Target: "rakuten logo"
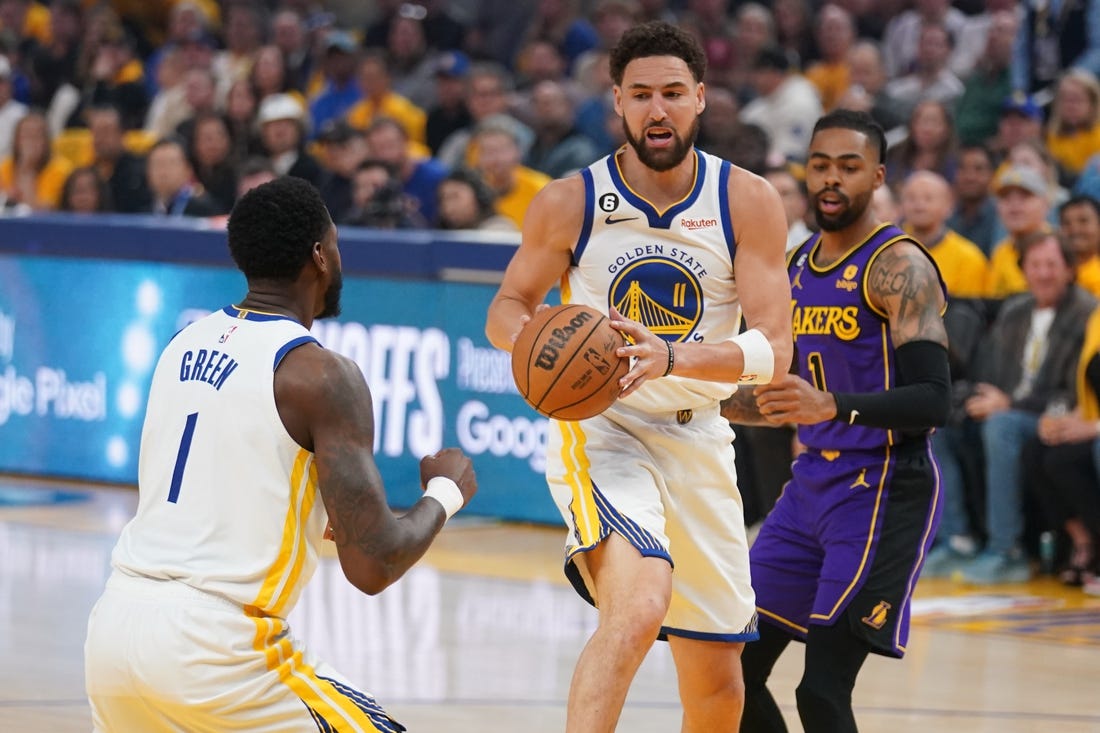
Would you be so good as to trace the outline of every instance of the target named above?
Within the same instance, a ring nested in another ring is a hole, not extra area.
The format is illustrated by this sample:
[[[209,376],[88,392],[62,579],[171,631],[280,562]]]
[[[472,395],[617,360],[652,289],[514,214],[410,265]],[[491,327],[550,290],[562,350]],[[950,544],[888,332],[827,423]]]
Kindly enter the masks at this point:
[[[706,218],[696,219],[685,218],[680,221],[683,229],[691,231],[715,227],[719,222],[715,219],[710,219]]]

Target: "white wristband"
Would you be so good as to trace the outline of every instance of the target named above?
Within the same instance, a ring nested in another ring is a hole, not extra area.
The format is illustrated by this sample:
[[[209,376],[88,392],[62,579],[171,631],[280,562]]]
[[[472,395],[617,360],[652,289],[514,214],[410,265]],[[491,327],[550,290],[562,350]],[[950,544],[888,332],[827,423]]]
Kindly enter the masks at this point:
[[[442,476],[435,476],[428,481],[424,496],[436,500],[443,508],[448,519],[463,507],[465,500],[457,484],[449,478]]]
[[[743,372],[738,382],[744,384],[766,384],[771,382],[774,370],[774,352],[766,336],[757,329],[750,329],[734,337],[732,341],[740,347],[743,353]]]

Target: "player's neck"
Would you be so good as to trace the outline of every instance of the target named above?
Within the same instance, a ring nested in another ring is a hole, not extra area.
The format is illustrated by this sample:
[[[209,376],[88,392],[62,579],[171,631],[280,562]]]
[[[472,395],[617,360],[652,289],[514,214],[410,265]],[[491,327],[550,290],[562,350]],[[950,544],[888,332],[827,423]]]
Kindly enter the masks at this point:
[[[833,231],[822,230],[820,240],[819,251],[826,260],[833,261],[865,241],[871,233],[883,223],[869,210],[855,222],[841,230]]]
[[[264,314],[285,316],[301,323],[308,329],[312,324],[312,318],[296,299],[292,293],[278,292],[265,288],[263,284],[250,284],[249,290],[245,297],[237,305],[238,309]]]
[[[644,164],[634,150],[628,145],[619,156],[619,164],[624,180],[633,191],[659,209],[666,208],[684,199],[690,192],[695,182],[696,172],[696,155],[693,147],[681,162],[667,171],[657,171]]]

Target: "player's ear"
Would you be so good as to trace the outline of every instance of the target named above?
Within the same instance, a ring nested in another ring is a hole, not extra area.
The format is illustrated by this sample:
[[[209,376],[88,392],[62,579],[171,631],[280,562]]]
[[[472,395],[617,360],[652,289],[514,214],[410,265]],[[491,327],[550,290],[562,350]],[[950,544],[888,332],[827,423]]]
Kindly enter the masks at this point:
[[[328,266],[325,255],[324,255],[322,243],[318,241],[313,244],[311,252],[312,260],[319,271],[324,272]]]
[[[886,166],[881,163],[875,167],[873,186],[876,189],[885,184],[886,176]]]
[[[705,93],[705,85],[702,81],[697,84],[697,90],[696,94],[697,98],[696,103],[696,113],[700,114],[704,111],[706,106]]]
[[[623,116],[622,99],[622,88],[618,85],[614,85],[613,88],[614,106],[614,110],[619,117]]]

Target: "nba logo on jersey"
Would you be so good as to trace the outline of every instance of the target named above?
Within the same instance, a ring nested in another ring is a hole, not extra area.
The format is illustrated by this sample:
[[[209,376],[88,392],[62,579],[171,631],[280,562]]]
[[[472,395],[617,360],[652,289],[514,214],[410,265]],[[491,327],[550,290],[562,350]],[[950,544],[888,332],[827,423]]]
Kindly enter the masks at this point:
[[[221,336],[218,341],[218,343],[225,343],[230,337],[237,329],[236,324],[227,329]]]

